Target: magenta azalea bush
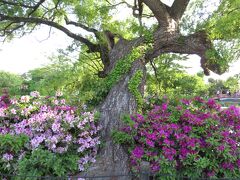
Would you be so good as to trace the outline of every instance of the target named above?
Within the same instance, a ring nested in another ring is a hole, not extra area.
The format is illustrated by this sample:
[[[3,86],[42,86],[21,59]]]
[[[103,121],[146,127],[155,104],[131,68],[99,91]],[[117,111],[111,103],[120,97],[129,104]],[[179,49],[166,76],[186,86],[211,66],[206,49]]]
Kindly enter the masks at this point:
[[[206,101],[199,97],[190,100],[184,99],[176,106],[172,106],[167,102],[153,108],[146,113],[146,115],[138,114],[131,116],[131,120],[130,125],[123,128],[122,130],[128,138],[125,138],[129,141],[129,135],[133,141],[133,146],[130,151],[131,163],[135,171],[141,169],[141,164],[148,162],[150,166],[151,171],[157,174],[168,174],[172,177],[177,174],[190,178],[221,178],[225,177],[232,178],[240,177],[240,109],[236,107],[232,106],[225,110],[221,110],[220,106],[212,98]]]
[[[0,136],[2,139],[6,139],[6,135],[9,135],[17,137],[22,136],[26,136],[29,140],[23,145],[21,150],[14,151],[14,148],[6,149],[0,147],[1,154],[0,161],[1,166],[8,166],[10,170],[15,169],[16,173],[18,168],[16,164],[16,159],[20,160],[31,156],[35,150],[44,150],[39,152],[51,155],[56,154],[60,157],[67,157],[70,153],[73,158],[79,157],[76,162],[78,168],[73,168],[76,172],[65,172],[68,173],[74,173],[83,171],[88,164],[95,162],[95,158],[97,153],[97,148],[100,143],[98,135],[100,128],[96,123],[96,112],[86,112],[83,110],[80,111],[73,107],[67,105],[64,99],[61,99],[61,93],[57,92],[55,97],[43,97],[37,92],[31,92],[30,96],[26,95],[16,99],[11,99],[10,103],[6,105],[6,103],[0,107]],[[40,173],[37,175],[50,175],[48,174]]]

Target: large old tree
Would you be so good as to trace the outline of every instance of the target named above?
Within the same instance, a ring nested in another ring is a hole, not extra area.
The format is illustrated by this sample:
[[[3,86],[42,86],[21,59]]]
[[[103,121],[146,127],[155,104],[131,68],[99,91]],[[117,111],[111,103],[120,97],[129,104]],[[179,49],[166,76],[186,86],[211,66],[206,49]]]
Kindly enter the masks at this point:
[[[138,74],[142,81],[135,83],[140,93],[143,93],[145,81],[145,65],[164,53],[195,54],[201,57],[201,66],[205,74],[208,75],[210,70],[216,73],[221,74],[227,69],[230,55],[226,57],[226,48],[232,48],[229,52],[233,52],[231,58],[235,58],[238,51],[239,26],[240,22],[239,14],[240,4],[238,0],[226,0],[216,1],[216,4],[211,6],[217,6],[216,11],[212,13],[207,12],[207,16],[202,20],[200,14],[205,12],[204,0],[195,0],[195,10],[190,14],[186,15],[185,11],[193,6],[189,7],[191,0],[175,0],[171,6],[168,6],[159,0],[131,0],[133,1],[115,0],[9,0],[0,0],[0,34],[5,38],[24,35],[30,33],[40,25],[46,25],[52,28],[58,29],[74,40],[74,43],[81,46],[81,52],[92,54],[97,54],[101,60],[103,67],[98,73],[99,77],[107,79],[106,87],[106,95],[98,106],[101,116],[100,122],[103,126],[102,135],[104,143],[99,153],[99,157],[96,163],[89,169],[89,173],[98,174],[125,174],[129,173],[128,157],[123,147],[114,144],[111,135],[112,130],[121,127],[121,115],[125,113],[133,113],[137,111],[138,106],[141,101],[138,93],[134,95],[133,91],[129,91],[129,81]],[[121,13],[125,14],[129,9],[133,13],[129,15],[128,20],[121,20]],[[78,32],[72,30],[73,26],[79,28]],[[195,21],[200,22],[197,27]],[[133,53],[134,48],[138,51]]]

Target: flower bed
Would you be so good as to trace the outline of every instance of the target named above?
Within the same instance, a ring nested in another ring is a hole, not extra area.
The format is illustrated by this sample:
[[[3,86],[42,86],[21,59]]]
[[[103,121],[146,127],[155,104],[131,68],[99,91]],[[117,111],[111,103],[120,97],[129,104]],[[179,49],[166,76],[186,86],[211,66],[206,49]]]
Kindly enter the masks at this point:
[[[100,142],[98,135],[100,128],[96,123],[96,119],[97,117],[95,112],[86,112],[82,110],[79,110],[66,104],[65,100],[60,97],[58,92],[55,97],[41,97],[38,92],[33,92],[28,96],[23,96],[18,99],[11,99],[11,103],[0,107],[0,149],[2,156],[0,160],[0,172],[5,173],[43,176],[50,175],[61,176],[68,175],[82,171],[91,163],[95,162],[95,158],[97,153],[97,147]]]
[[[130,146],[131,163],[134,170],[136,171],[141,169],[141,164],[145,161],[149,162],[151,170],[157,174],[168,174],[172,176],[179,174],[186,177],[193,178],[205,178],[210,177],[214,178],[233,177],[240,177],[240,149],[239,145],[240,139],[240,109],[236,107],[232,106],[225,110],[220,110],[220,106],[214,100],[210,99],[206,101],[198,97],[190,100],[184,99],[176,106],[172,106],[168,102],[155,106],[144,115],[140,114],[133,115],[128,122],[128,126],[124,127],[121,132],[114,134],[116,141],[124,144],[128,143]],[[120,137],[125,137],[124,139]]]

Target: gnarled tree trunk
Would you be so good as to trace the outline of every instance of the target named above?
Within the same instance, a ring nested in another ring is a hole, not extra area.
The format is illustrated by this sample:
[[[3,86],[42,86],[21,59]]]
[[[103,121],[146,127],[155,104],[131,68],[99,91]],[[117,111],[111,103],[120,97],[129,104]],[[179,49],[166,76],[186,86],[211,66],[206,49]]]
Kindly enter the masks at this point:
[[[112,134],[113,130],[119,130],[123,125],[121,118],[124,114],[131,114],[136,112],[137,108],[137,103],[134,97],[128,89],[128,83],[132,76],[139,70],[143,71],[144,77],[142,78],[142,82],[139,86],[139,90],[142,94],[145,83],[145,63],[141,59],[137,59],[133,63],[130,71],[121,78],[117,84],[112,87],[106,98],[100,105],[98,108],[101,114],[100,120],[99,121],[102,127],[101,133],[102,147],[99,152],[96,163],[93,164],[86,173],[86,175],[91,176],[113,176],[109,178],[105,177],[101,179],[120,179],[118,180],[132,179],[128,176],[121,176],[123,175],[127,175],[130,173],[129,158],[127,153],[125,149],[120,145],[114,143],[112,138]],[[110,55],[110,60],[113,66],[110,68],[114,68],[114,65],[126,55],[131,52],[132,48],[140,41],[128,41],[121,39],[115,46]]]

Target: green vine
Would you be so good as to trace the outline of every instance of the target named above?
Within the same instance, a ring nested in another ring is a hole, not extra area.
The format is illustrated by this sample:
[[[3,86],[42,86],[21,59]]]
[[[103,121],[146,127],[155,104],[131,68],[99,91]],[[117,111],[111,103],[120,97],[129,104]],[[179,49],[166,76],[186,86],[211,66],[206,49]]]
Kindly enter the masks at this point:
[[[97,92],[94,98],[89,101],[89,102],[91,105],[95,105],[99,103],[108,93],[113,86],[118,83],[121,78],[128,72],[131,70],[132,64],[135,60],[140,58],[146,50],[146,47],[144,46],[139,46],[135,48],[129,54],[125,56],[117,62],[114,68],[108,75],[105,79],[102,79],[101,84],[99,87],[96,87]]]
[[[109,89],[119,81],[123,75],[130,71],[132,64],[134,61],[142,56],[143,47],[141,46],[140,46],[135,49],[132,50],[131,53],[127,55],[116,63],[116,65],[112,72],[110,73],[106,79],[106,85],[108,89]]]
[[[131,70],[132,64],[135,60],[141,58],[145,52],[150,50],[153,49],[153,34],[147,31],[144,33],[145,41],[144,39],[144,44],[133,49],[132,51],[117,62],[114,68],[108,75],[105,79],[101,80],[100,85],[99,87],[96,87],[96,92],[97,90],[95,97],[90,100],[89,104],[93,105],[97,105],[108,93],[113,86],[118,83],[121,78],[128,72]],[[141,77],[138,84],[136,88],[131,88],[131,86],[132,82],[129,82],[131,91],[134,96],[135,97],[139,107],[141,107],[143,103],[141,101],[142,98],[140,92],[137,92],[137,90],[138,86],[141,81]],[[138,76],[139,73],[135,74]],[[134,79],[131,80],[135,81]]]
[[[119,144],[125,145],[129,145],[130,146],[134,144],[134,141],[133,136],[130,136],[129,133],[128,133],[114,129],[111,133],[111,135],[113,139],[114,143]],[[135,123],[131,118],[129,114],[124,114],[121,118],[122,122],[123,120],[124,125],[126,125],[132,128],[134,127]]]
[[[135,98],[137,102],[138,107],[138,111],[142,111],[141,110],[143,106],[143,99],[142,95],[139,91],[139,89],[138,89],[140,84],[141,84],[143,76],[143,72],[141,70],[137,70],[133,76],[130,80],[128,84],[128,88],[131,93],[132,93]]]
[[[132,136],[131,136],[127,133],[116,130],[113,130],[111,135],[113,139],[114,143],[119,144],[126,144],[124,145],[129,144],[133,144],[134,140],[133,140]]]
[[[143,72],[141,70],[137,70],[130,80],[129,80],[128,84],[128,88],[131,93],[132,93],[136,100],[138,108],[138,111],[142,111],[141,110],[143,106],[143,99],[142,95],[139,90],[139,85],[141,84],[143,76]],[[149,32],[151,31],[146,31],[144,32],[143,32],[145,39],[145,46],[142,46],[142,49],[144,49],[144,52],[148,51],[153,49],[153,42],[154,40],[153,33]],[[136,59],[137,58],[133,59],[136,60]]]

